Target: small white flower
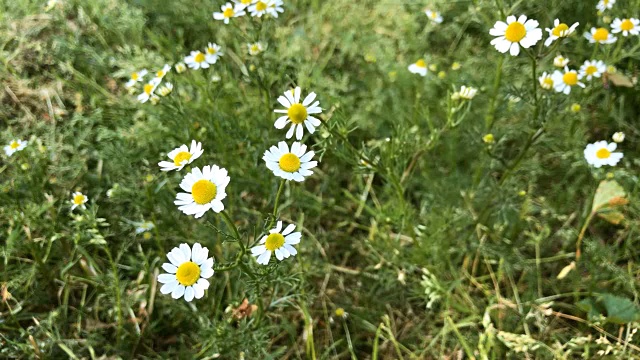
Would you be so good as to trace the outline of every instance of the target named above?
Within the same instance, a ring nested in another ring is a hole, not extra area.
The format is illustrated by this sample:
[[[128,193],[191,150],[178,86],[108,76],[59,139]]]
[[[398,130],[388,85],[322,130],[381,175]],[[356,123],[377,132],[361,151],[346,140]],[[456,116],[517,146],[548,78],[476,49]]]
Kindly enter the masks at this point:
[[[284,5],[283,0],[269,0],[268,3],[267,13],[271,16],[275,18],[278,18],[278,13],[282,13],[284,12],[283,3]]]
[[[167,294],[171,293],[172,299],[178,299],[183,296],[186,301],[190,303],[194,298],[199,299],[203,297],[210,284],[207,279],[214,275],[213,267],[214,259],[208,257],[208,249],[196,242],[191,249],[188,244],[184,243],[178,247],[174,247],[167,255],[170,263],[165,263],[161,266],[167,273],[158,275],[158,282],[164,284],[159,291],[163,294]]]
[[[172,83],[167,83],[162,87],[158,90],[158,92],[159,94],[164,97],[168,95],[172,92],[173,88],[173,87]]]
[[[71,210],[73,211],[76,207],[80,207],[82,210],[86,209],[85,203],[88,201],[88,197],[84,195],[80,192],[74,192],[72,195],[71,203],[72,205]]]
[[[502,53],[509,51],[512,56],[517,56],[520,52],[520,46],[527,48],[534,46],[538,41],[542,39],[542,30],[538,27],[539,23],[535,20],[531,19],[527,20],[527,16],[523,15],[516,19],[516,17],[512,15],[507,17],[506,22],[497,21],[489,33],[493,36],[497,37],[490,42],[498,51]]]
[[[132,87],[139,82],[143,80],[144,76],[149,72],[145,69],[144,69],[137,72],[132,72],[130,80],[124,85],[128,88]]]
[[[263,52],[263,45],[259,42],[255,42],[257,43],[249,43],[247,44],[248,52],[251,56],[255,56],[261,54],[259,53]]]
[[[191,147],[190,149],[184,144],[179,147],[174,149],[166,155],[173,161],[170,162],[166,161],[162,161],[158,163],[162,171],[168,171],[175,170],[179,171],[186,165],[191,163],[202,155],[203,151],[201,142],[197,142],[194,140],[192,140]]]
[[[7,156],[12,156],[15,152],[23,150],[27,145],[28,143],[29,142],[18,139],[16,139],[11,141],[8,145],[4,146],[4,151]]]
[[[208,43],[208,45],[204,52],[206,53],[205,58],[206,62],[210,64],[215,64],[220,57],[223,56],[223,52],[221,46],[220,46],[215,43]]]
[[[225,189],[230,180],[226,169],[213,165],[207,165],[201,170],[197,167],[185,176],[179,186],[186,192],[178,193],[174,202],[175,205],[179,206],[179,210],[188,215],[194,215],[196,219],[201,217],[210,209],[217,213],[221,212],[224,208],[222,201],[227,196]]]
[[[615,141],[613,142],[619,143],[623,142],[625,138],[625,136],[624,132],[617,132],[613,134],[612,139]]]
[[[539,77],[539,81],[540,85],[543,89],[549,90],[553,88],[554,82],[552,78],[552,75],[547,73],[548,72],[543,72],[543,74]]]
[[[143,88],[143,92],[139,95],[138,95],[137,99],[142,103],[148,102],[153,95],[158,85],[161,81],[160,78],[153,78],[149,83],[145,84]]]
[[[478,89],[472,87],[468,87],[463,85],[460,90],[459,93],[459,97],[466,100],[470,100],[474,98],[478,90]]]
[[[560,23],[559,19],[554,19],[554,28],[548,28],[544,29],[548,32],[549,36],[545,42],[544,45],[547,47],[551,45],[556,39],[567,37],[573,33],[579,24],[580,23],[575,23],[570,27],[564,23]]]
[[[570,61],[570,59],[565,57],[561,55],[557,55],[554,59],[553,63],[555,67],[562,68],[564,68]]]
[[[604,28],[598,28],[592,27],[590,32],[584,32],[584,37],[589,40],[590,43],[610,44],[616,42],[617,38],[610,34],[608,30]]]
[[[277,226],[269,231],[269,235],[264,235],[260,241],[260,245],[251,248],[252,255],[256,258],[258,263],[262,265],[268,265],[272,254],[275,252],[276,258],[280,261],[291,256],[295,256],[297,252],[293,245],[299,244],[301,239],[301,232],[292,232],[296,229],[294,224],[288,225],[282,232],[282,221],[278,221]]]
[[[255,0],[231,0],[234,2],[235,6],[239,8],[240,9],[244,9],[251,5],[254,1]]]
[[[248,11],[249,11],[252,17],[260,17],[265,14],[267,13],[269,0],[258,0],[248,7]]]
[[[277,101],[287,109],[277,109],[273,112],[287,114],[278,118],[273,126],[278,129],[283,129],[288,123],[292,124],[285,137],[289,140],[293,135],[295,130],[296,139],[300,140],[303,136],[305,126],[311,135],[315,132],[315,128],[321,125],[321,121],[311,114],[321,114],[322,110],[319,106],[319,101],[315,101],[316,95],[313,91],[307,95],[300,104],[301,94],[301,87],[296,87],[295,89],[289,90],[284,92],[284,96],[279,96]]]
[[[576,85],[583,88],[586,86],[580,81],[583,77],[578,72],[574,70],[569,70],[566,66],[563,72],[557,70],[553,73],[552,78],[554,84],[554,88],[556,92],[561,92],[567,95],[571,92],[571,87]]]
[[[186,71],[187,69],[186,65],[185,64],[181,62],[181,63],[176,64],[175,67],[177,73],[182,73]]]
[[[425,13],[430,20],[434,22],[439,24],[443,22],[443,19],[440,13],[436,11],[433,11],[428,9],[424,11],[426,12]]]
[[[580,73],[582,77],[589,81],[593,78],[599,78],[606,70],[606,66],[603,61],[598,60],[598,61],[594,60],[592,61],[586,60],[580,68]]]
[[[199,51],[191,51],[190,55],[186,57],[185,57],[184,61],[187,65],[188,67],[194,69],[207,68],[211,65],[206,60],[206,55],[198,50]]]
[[[171,68],[171,66],[167,64],[165,64],[163,68],[160,70],[156,72],[156,79],[153,80],[161,80],[170,72]],[[161,81],[158,81],[158,85],[159,83]]]
[[[135,229],[136,234],[140,234],[152,230],[155,226],[152,222],[146,221],[144,221],[142,222],[134,224],[136,225],[136,231]]]
[[[212,17],[216,20],[223,20],[225,24],[229,24],[230,17],[231,18],[242,16],[246,14],[244,10],[245,7],[242,5],[236,3],[235,8],[231,3],[227,2],[226,4],[221,6],[221,12],[214,12]]]
[[[618,33],[622,32],[622,36],[636,35],[640,35],[640,20],[636,18],[632,18],[622,19],[617,18],[613,21],[612,25],[612,33]]]
[[[617,143],[608,143],[604,140],[591,144],[587,145],[584,151],[584,156],[587,162],[594,167],[599,168],[604,165],[615,166],[623,157],[622,153],[614,152],[617,147]]]
[[[299,182],[304,181],[305,177],[312,175],[311,169],[317,166],[317,161],[310,161],[315,154],[313,150],[306,153],[307,146],[298,142],[293,142],[290,152],[288,146],[284,141],[280,141],[277,146],[273,146],[264,153],[263,159],[266,163],[266,166],[277,176],[287,180],[293,180]]]
[[[600,0],[596,6],[596,9],[602,12],[603,12],[608,9],[611,9],[615,3],[617,1],[615,0]]]
[[[418,74],[423,77],[426,76],[427,72],[427,66],[426,62],[422,59],[418,59],[414,64],[409,65],[408,69],[411,73]]]

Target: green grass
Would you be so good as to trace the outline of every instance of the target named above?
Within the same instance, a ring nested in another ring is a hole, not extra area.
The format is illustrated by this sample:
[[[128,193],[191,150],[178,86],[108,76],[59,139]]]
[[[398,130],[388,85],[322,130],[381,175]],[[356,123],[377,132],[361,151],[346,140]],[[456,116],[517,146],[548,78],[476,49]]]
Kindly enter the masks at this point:
[[[570,58],[574,70],[592,56],[618,68],[618,75],[637,82],[640,54],[638,35],[594,49],[581,35],[593,26],[610,26],[595,11],[596,1],[436,1],[431,4],[443,14],[443,24],[428,22],[422,1],[287,0],[279,19],[239,17],[224,25],[210,16],[224,3],[207,1],[174,2],[155,0],[67,0],[45,13],[44,2],[24,0],[0,4],[0,142],[4,145],[16,138],[30,141],[27,148],[9,157],[0,153],[0,358],[281,359],[437,359],[597,358],[600,350],[611,358],[640,358],[639,321],[640,230],[638,113],[640,94],[637,83],[628,88],[598,78],[567,96],[534,86],[531,57],[500,54],[490,44],[489,28],[509,14],[525,14],[549,28],[556,17],[567,23],[581,22],[575,34],[550,52],[540,41],[533,51],[536,75],[554,70],[552,63],[557,51]],[[234,261],[239,245],[230,239],[236,226],[244,243],[252,243],[270,228],[280,181],[264,166],[263,151],[284,139],[285,131],[274,129],[276,98],[295,85],[318,94],[324,124],[304,140],[321,163],[303,183],[286,183],[275,208],[279,218],[296,226],[303,236],[296,256],[264,268],[247,255],[230,271],[217,270],[204,297],[189,303],[161,294],[156,279],[169,251],[183,242],[207,246],[219,265]],[[231,178],[224,204],[234,226],[212,211],[199,220],[179,212],[173,202],[186,170],[164,173],[157,167],[168,151],[193,139],[203,142],[204,154],[190,166],[218,165],[227,169]],[[175,90],[156,105],[139,103],[124,85],[131,72],[145,68],[151,71],[182,61],[191,50],[204,48],[209,41],[222,45],[226,54],[210,69],[167,74]],[[610,138],[615,131],[624,131],[627,139],[618,146],[625,158],[615,167],[592,168],[582,155],[586,144]],[[592,200],[602,180],[619,183],[629,203],[592,211]],[[618,1],[605,15],[612,17],[638,17],[639,0]],[[420,56],[437,69],[423,78],[406,70]],[[91,199],[86,210],[69,211],[72,192],[81,191]],[[450,100],[462,84],[480,89],[472,101]],[[241,320],[233,314],[245,298],[257,308]],[[255,58],[247,54],[246,43],[260,40],[267,50]],[[135,233],[136,224],[146,219],[156,226],[147,236]],[[556,276],[574,261],[576,266],[562,279]],[[580,258],[576,257],[576,244],[583,228]],[[493,145],[482,142],[488,132],[496,137]],[[601,216],[624,216],[616,225]],[[579,113],[569,110],[573,103],[582,105]],[[335,314],[337,308],[347,311],[345,319]]]

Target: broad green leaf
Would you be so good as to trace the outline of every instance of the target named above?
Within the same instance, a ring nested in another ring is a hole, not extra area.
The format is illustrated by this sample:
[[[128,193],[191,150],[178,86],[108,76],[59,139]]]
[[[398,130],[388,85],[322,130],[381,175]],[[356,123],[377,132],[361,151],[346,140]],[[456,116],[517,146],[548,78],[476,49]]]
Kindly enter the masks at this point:
[[[600,182],[593,201],[592,212],[597,212],[604,208],[627,204],[628,202],[624,189],[614,180],[605,180]]]
[[[624,324],[640,320],[640,308],[633,302],[629,299],[610,294],[601,294],[598,300],[604,305],[607,315],[607,321],[618,324]]]

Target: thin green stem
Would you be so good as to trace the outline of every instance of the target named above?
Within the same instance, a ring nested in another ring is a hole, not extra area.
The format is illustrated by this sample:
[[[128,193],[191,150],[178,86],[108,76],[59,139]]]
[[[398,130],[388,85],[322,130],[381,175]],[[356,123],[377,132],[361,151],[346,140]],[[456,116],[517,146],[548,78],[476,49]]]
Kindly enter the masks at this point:
[[[284,187],[284,185],[286,181],[285,179],[281,179],[279,187],[276,196],[272,216],[273,214],[273,217],[270,223],[269,228],[271,228],[274,224],[277,218],[277,213],[280,197]]]
[[[581,244],[586,232],[586,230],[588,226],[593,218],[595,212],[592,211],[586,219],[585,222],[582,227],[577,240],[576,245],[576,260],[580,260],[579,259],[581,255]]]
[[[485,121],[487,132],[490,132],[493,126],[495,118],[496,100],[498,93],[500,85],[502,72],[503,61],[504,57],[500,56],[496,68],[496,74],[494,80],[493,88],[492,93],[490,100],[489,109],[485,117]]]

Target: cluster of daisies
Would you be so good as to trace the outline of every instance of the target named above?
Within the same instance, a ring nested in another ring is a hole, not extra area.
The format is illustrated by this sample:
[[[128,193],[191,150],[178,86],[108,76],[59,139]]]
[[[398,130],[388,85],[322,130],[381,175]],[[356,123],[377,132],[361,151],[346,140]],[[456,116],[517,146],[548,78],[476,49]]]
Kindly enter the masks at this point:
[[[229,2],[221,6],[221,12],[213,12],[213,19],[222,21],[226,24],[229,24],[230,19],[243,16],[247,14],[247,12],[253,17],[261,17],[265,15],[271,16],[277,18],[279,13],[284,12],[282,0],[233,0],[233,3]]]
[[[208,258],[208,249],[197,243],[191,248],[184,243],[167,254],[169,261],[162,266],[167,273],[159,276],[157,280],[164,284],[161,289],[162,294],[169,294],[176,299],[182,297],[187,301],[201,298],[209,285],[207,279],[213,275],[213,258]],[[207,165],[202,168],[194,167],[185,175],[179,185],[183,192],[177,193],[174,203],[184,214],[200,218],[209,210],[219,213],[225,209],[223,201],[226,197],[226,188],[230,181],[227,170],[216,165]],[[287,91],[276,100],[285,108],[273,111],[282,114],[275,122],[275,128],[280,129],[290,126],[285,136],[288,140],[295,135],[297,140],[301,140],[305,131],[312,135],[321,122],[317,117],[322,111],[313,91],[303,98],[301,88],[297,87]],[[283,179],[301,182],[307,177],[313,174],[312,169],[317,166],[317,161],[313,161],[314,151],[308,151],[306,145],[295,140],[290,146],[286,141],[282,141],[265,151],[263,159],[274,175]],[[282,221],[278,221],[276,225],[251,248],[251,253],[260,265],[268,265],[273,254],[278,261],[297,255],[297,250],[293,247],[300,242],[301,232],[294,232],[296,226],[292,224],[284,227]],[[190,165],[204,153],[201,142],[192,141],[189,147],[185,143],[166,154],[170,161],[159,161],[161,171],[180,171],[186,166]]]
[[[142,103],[149,101],[154,104],[158,103],[160,99],[159,95],[164,97],[170,94],[173,89],[173,84],[167,82],[161,88],[160,86],[165,76],[171,71],[172,67],[166,63],[163,68],[155,72],[155,76],[147,82],[144,78],[148,75],[148,70],[144,69],[132,73],[129,80],[124,86],[133,92],[138,84],[143,83],[142,92],[136,98]]]

